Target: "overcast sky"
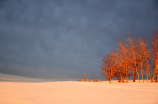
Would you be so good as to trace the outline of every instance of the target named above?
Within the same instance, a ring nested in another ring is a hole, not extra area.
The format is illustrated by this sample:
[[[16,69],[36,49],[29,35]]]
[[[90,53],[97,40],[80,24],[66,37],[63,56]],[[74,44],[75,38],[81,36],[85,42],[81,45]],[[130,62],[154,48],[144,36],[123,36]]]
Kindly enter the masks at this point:
[[[103,79],[100,73],[101,72],[100,65],[104,55],[109,54],[109,50],[114,50],[114,47],[117,47],[117,43],[118,39],[124,40],[126,35],[137,37],[138,36],[142,36],[146,39],[151,39],[152,32],[158,30],[158,0],[0,0],[0,73],[4,73],[9,74],[29,77],[42,78],[53,78],[78,79],[83,77],[86,72],[89,78],[94,78]]]

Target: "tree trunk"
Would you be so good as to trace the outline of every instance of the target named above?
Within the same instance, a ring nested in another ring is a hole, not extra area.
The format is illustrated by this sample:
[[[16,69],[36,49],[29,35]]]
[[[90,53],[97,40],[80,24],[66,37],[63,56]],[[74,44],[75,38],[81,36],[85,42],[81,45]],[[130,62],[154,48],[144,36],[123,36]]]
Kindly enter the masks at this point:
[[[137,65],[136,67],[136,72],[138,76],[139,83],[140,83],[139,72],[137,68]],[[136,65],[136,64],[135,63],[135,65]],[[136,77],[136,76],[135,75],[135,77]]]
[[[121,75],[121,82],[124,83],[124,79]]]
[[[143,63],[142,62],[145,60],[142,60],[141,64],[141,70],[143,83],[144,83],[143,71],[143,66],[142,65]]]
[[[144,79],[143,74],[142,72],[142,78],[144,84]]]
[[[147,84],[148,82],[148,78],[149,74],[148,67],[147,68]]]
[[[110,76],[109,83],[111,83],[111,78]]]
[[[126,63],[126,81],[128,84],[128,73],[127,62]]]
[[[139,83],[140,83],[139,73],[137,72]]]
[[[147,84],[148,82],[148,78],[150,75],[150,81],[151,79],[150,72],[149,59],[148,57],[147,62],[147,66],[148,64],[147,69]]]
[[[133,78],[133,82],[135,82],[135,78]]]
[[[136,75],[134,74],[137,72],[133,71],[133,82],[135,82]]]

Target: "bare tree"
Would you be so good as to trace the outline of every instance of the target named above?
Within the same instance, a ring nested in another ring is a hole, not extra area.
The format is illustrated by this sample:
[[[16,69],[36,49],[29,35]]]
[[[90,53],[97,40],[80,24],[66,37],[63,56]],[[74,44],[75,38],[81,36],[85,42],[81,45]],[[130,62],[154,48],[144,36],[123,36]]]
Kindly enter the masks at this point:
[[[158,81],[158,32],[153,34],[153,40],[151,41],[152,45],[152,47],[153,48],[149,49],[146,42],[142,37],[138,37],[138,40],[133,39],[133,38],[128,36],[125,43],[119,40],[118,42],[119,46],[119,48],[117,48],[117,52],[112,52],[112,50],[110,55],[108,55],[104,56],[104,58],[101,63],[102,75],[106,77],[109,81],[111,84],[111,80],[114,76],[118,81],[119,82],[124,82],[124,79],[126,79],[127,84],[128,82],[128,78],[130,75],[133,79],[133,83],[138,75],[138,79],[140,83],[140,75],[138,74],[141,74],[143,82],[144,84],[144,74],[147,74],[147,83],[150,75],[150,79],[151,81],[150,65],[151,67],[150,60],[151,59],[152,59],[153,67],[152,81],[155,80],[155,82]]]
[[[87,81],[87,74],[85,72],[84,77],[84,81]]]
[[[147,47],[147,45],[145,41],[142,37],[137,38],[140,39],[138,41],[139,49],[138,47],[139,51],[140,63],[140,68],[142,76],[143,83],[144,83],[144,79],[143,74],[144,72],[147,73],[147,83],[148,81],[148,77],[150,74],[150,67],[149,63],[150,51]]]
[[[119,40],[118,43],[119,44],[119,48],[117,48],[118,52],[118,53],[120,56],[120,62],[118,61],[119,64],[122,71],[123,71],[122,76],[123,80],[125,75],[126,81],[128,83],[129,70],[128,69],[128,63],[129,59],[128,61],[129,53],[128,51],[130,50],[127,50],[126,46],[125,48],[125,43],[124,43]]]
[[[158,61],[158,32],[156,33],[155,31],[154,34],[152,36],[152,42],[151,40],[152,46],[152,53],[151,51],[152,55],[151,53],[153,65],[153,69],[152,82],[155,78],[155,82],[158,78],[157,79],[158,71],[158,63],[157,65]]]
[[[118,41],[120,46],[121,47],[117,48],[118,52],[113,52],[112,50],[110,55],[108,55],[104,56],[104,59],[103,59],[101,64],[102,74],[104,76],[109,80],[109,83],[111,83],[111,80],[114,76],[118,81],[119,82],[123,82],[124,84],[124,78],[126,78],[126,82],[128,83],[128,76],[130,76],[131,75],[128,70],[128,61],[129,53],[124,44],[120,41]]]
[[[129,53],[130,54],[128,58],[129,64],[131,68],[131,69],[133,72],[133,82],[135,82],[135,79],[138,75],[138,79],[140,83],[139,72],[139,68],[138,67],[139,65],[141,60],[140,59],[139,55],[138,54],[139,52],[136,40],[135,40],[132,38],[128,36],[126,40],[128,42],[124,44],[127,46],[127,49]]]
[[[119,82],[124,82],[124,76],[123,78],[124,73],[123,69],[121,65],[123,64],[121,63],[120,62],[120,57],[118,53],[116,52],[111,51],[111,58],[113,65],[113,77],[115,77],[118,81]]]
[[[111,82],[112,77],[114,77],[115,73],[115,61],[113,56],[111,55],[107,55],[103,57],[105,58],[102,60],[101,66],[100,66],[102,70],[101,74],[105,77],[106,77],[110,84]]]

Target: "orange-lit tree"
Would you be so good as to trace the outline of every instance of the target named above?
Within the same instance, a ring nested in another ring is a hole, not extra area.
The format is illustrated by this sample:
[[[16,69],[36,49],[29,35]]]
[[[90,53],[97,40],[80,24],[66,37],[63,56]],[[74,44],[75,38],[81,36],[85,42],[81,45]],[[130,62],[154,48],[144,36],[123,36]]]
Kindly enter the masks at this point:
[[[117,52],[111,52],[110,55],[106,55],[102,61],[101,66],[102,71],[102,75],[106,77],[109,81],[111,84],[111,79],[115,77],[119,82],[124,82],[124,79],[126,79],[127,84],[128,82],[128,78],[130,75],[133,79],[133,83],[138,75],[138,79],[140,83],[140,74],[142,77],[143,83],[144,81],[144,74],[147,74],[147,83],[150,75],[150,81],[151,79],[151,72],[150,74],[151,61],[149,60],[152,60],[152,64],[153,68],[152,73],[152,81],[155,80],[155,82],[158,81],[158,31],[157,33],[155,32],[152,37],[153,37],[153,40],[151,42],[152,44],[151,48],[148,47],[146,42],[142,37],[138,37],[138,40],[133,39],[133,38],[128,36],[126,39],[126,42],[118,41],[119,47],[117,48]]]
[[[87,74],[85,72],[84,77],[84,81],[87,81]]]
[[[125,43],[123,43],[123,42],[119,40],[118,42],[119,46],[119,48],[117,48],[120,59],[119,57],[120,60],[118,60],[119,66],[120,69],[121,67],[121,72],[123,72],[122,75],[123,80],[125,77],[126,79],[127,84],[128,82],[128,76],[130,75],[128,67],[129,59],[128,61],[129,55],[129,49],[128,51],[125,45]]]
[[[114,59],[115,57],[115,73],[114,78],[115,76],[118,81],[119,82],[123,82],[124,84],[124,78],[126,77],[125,68],[123,57],[121,54],[122,53],[116,52],[115,51],[114,57],[115,55]]]
[[[157,76],[158,74],[158,32],[156,33],[155,31],[154,34],[152,36],[152,42],[151,40],[152,45],[152,49],[151,54],[152,58],[151,58],[153,62],[153,70],[152,81],[155,80],[155,81],[158,80]]]
[[[115,78],[119,81],[117,82],[123,82],[124,84],[124,78],[126,78],[126,82],[128,83],[128,76],[132,75],[129,73],[128,66],[128,61],[129,61],[128,59],[129,53],[124,44],[120,41],[118,41],[120,47],[116,49],[119,51],[117,52],[115,52],[111,51],[110,55],[108,55],[104,56],[104,59],[102,60],[101,67],[102,71],[102,75],[106,77],[109,81],[111,84],[111,79],[114,78]]]
[[[113,77],[115,77],[118,81],[119,82],[124,82],[124,73],[123,69],[121,65],[123,64],[121,63],[120,62],[120,57],[118,53],[119,52],[115,52],[111,51],[111,58],[113,65],[112,70],[113,68]]]
[[[129,69],[133,71],[133,81],[134,83],[136,78],[138,75],[138,79],[140,82],[139,75],[139,67],[138,69],[141,60],[140,59],[138,52],[139,53],[137,42],[137,41],[132,38],[128,36],[126,40],[128,42],[126,43],[125,44],[127,49],[129,53],[128,59],[129,63],[131,69]]]
[[[110,84],[111,82],[112,77],[114,77],[115,73],[115,66],[116,68],[115,64],[115,60],[113,56],[111,55],[107,55],[103,57],[105,58],[102,60],[101,66],[100,66],[102,70],[101,74],[105,77],[106,77],[109,82]]]
[[[140,63],[140,69],[142,76],[143,84],[144,82],[144,76],[143,78],[144,71],[147,75],[147,81],[148,83],[148,78],[150,74],[150,66],[149,62],[150,54],[150,49],[147,48],[147,45],[145,41],[142,37],[139,37],[138,40],[139,49],[138,47],[139,51]]]

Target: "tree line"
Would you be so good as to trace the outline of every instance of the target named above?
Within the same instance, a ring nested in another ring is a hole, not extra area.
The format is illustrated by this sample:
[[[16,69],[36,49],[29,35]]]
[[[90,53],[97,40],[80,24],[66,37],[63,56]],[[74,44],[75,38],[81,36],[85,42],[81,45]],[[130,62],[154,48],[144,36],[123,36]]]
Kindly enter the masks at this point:
[[[147,79],[147,83],[149,79],[150,76],[150,81],[154,82],[158,81],[158,31],[156,32],[154,32],[152,36],[152,40],[148,40],[151,42],[148,44],[147,43],[143,37],[139,37],[136,39],[132,38],[134,37],[127,36],[125,43],[120,40],[118,42],[119,46],[115,51],[111,51],[110,54],[106,55],[103,59],[100,67],[102,70],[101,74],[111,83],[112,78],[115,78],[119,81],[117,82],[122,82],[126,81],[127,83],[129,82],[128,79],[130,76],[133,80],[134,83],[137,77],[140,83],[140,76],[142,79],[144,84],[144,74],[146,74]]]

